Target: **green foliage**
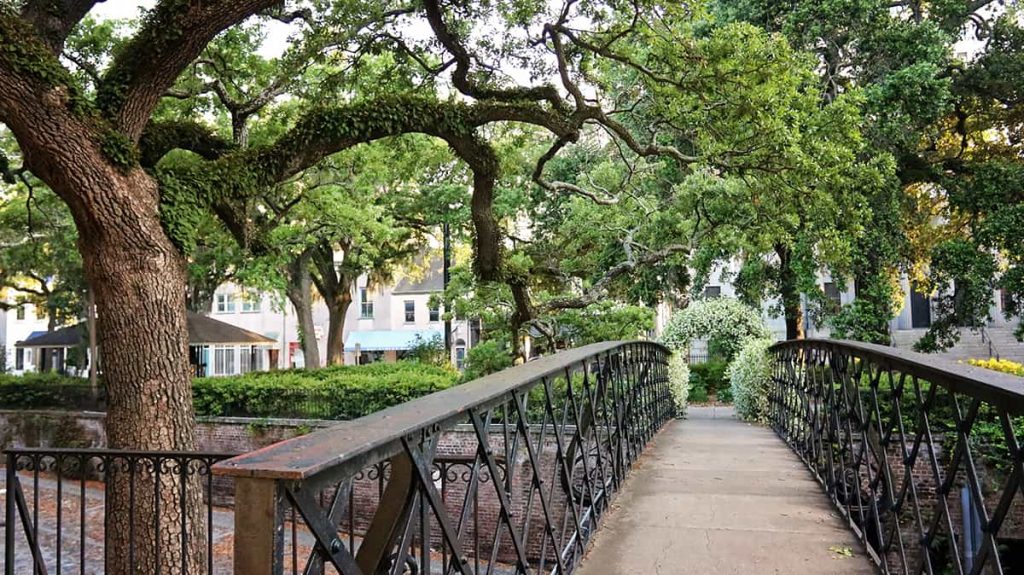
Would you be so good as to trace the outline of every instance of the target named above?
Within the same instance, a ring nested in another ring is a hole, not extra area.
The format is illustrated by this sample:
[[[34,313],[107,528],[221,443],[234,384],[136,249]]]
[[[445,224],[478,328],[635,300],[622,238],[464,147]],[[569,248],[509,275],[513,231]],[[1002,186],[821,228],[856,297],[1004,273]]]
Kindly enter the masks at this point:
[[[361,366],[335,366],[317,369],[298,369],[249,373],[237,376],[198,378],[193,381],[193,399],[197,416],[234,416],[266,418],[353,419],[456,385],[459,381],[459,374],[449,367],[440,367],[423,363],[403,361],[395,363],[377,363]],[[87,382],[80,378],[62,376],[52,372],[42,374],[0,375],[0,402],[4,407],[50,409],[78,409],[91,396]]]
[[[720,360],[711,360],[703,363],[698,363],[690,365],[690,373],[691,383],[695,388],[699,387],[704,389],[709,393],[717,396],[728,386],[728,382],[726,378],[726,371],[728,366],[728,362]]]
[[[418,333],[412,345],[406,353],[406,358],[422,364],[444,367],[450,366],[450,362],[445,352],[444,341],[440,334],[430,339],[424,339]]]
[[[773,342],[769,339],[748,339],[728,368],[727,375],[732,397],[737,414],[743,419],[749,421],[766,422],[769,404],[768,400],[771,389],[771,373],[773,360],[767,350]]]
[[[696,385],[691,380],[688,398],[688,403],[700,404],[707,403],[710,398],[708,391],[703,385]]]
[[[932,275],[933,289],[951,287],[938,292],[933,301],[937,313],[927,333],[914,346],[917,351],[930,352],[949,348],[959,340],[961,326],[974,327],[990,320],[990,307],[998,264],[994,256],[965,239],[951,239],[936,246],[932,256]]]
[[[459,375],[452,370],[414,362],[399,362],[394,364],[378,363],[362,366],[336,366],[318,369],[256,372],[239,376],[200,378],[193,381],[193,398],[197,414],[210,416],[243,414],[250,417],[283,417],[335,419],[353,419],[456,385]]]
[[[691,375],[689,367],[683,354],[679,353],[674,353],[669,357],[668,370],[668,375],[669,387],[677,417],[684,417],[691,390]]]
[[[512,366],[513,362],[512,356],[506,346],[495,340],[486,340],[473,347],[467,352],[462,380],[470,381]]]
[[[58,326],[76,321],[83,315],[83,302],[86,290],[77,243],[78,236],[69,210],[59,198],[33,178],[27,177],[31,190],[21,181],[7,188],[0,187],[0,264],[0,290],[6,289],[16,290],[17,299],[14,304],[31,303],[52,318],[52,326]],[[4,146],[4,138],[0,135],[0,147]]]
[[[691,342],[696,339],[705,339],[729,360],[739,351],[746,339],[771,337],[771,332],[757,310],[731,298],[713,298],[693,302],[686,308],[675,313],[669,320],[662,337],[664,343],[673,350],[688,349]]]

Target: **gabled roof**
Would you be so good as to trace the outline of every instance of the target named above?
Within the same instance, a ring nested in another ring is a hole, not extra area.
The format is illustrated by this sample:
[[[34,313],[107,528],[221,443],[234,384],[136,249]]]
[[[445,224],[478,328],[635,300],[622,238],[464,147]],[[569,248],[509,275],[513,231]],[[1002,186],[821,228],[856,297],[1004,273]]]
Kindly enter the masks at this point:
[[[229,344],[246,345],[274,344],[275,340],[262,335],[212,318],[189,312],[187,317],[189,345]],[[85,343],[87,336],[85,321],[50,332],[36,332],[24,340],[16,343],[16,347],[50,347],[54,348],[65,347],[76,347]]]
[[[189,312],[187,319],[190,345],[219,344],[247,344],[256,345],[277,343],[274,339],[262,335],[200,314]]]

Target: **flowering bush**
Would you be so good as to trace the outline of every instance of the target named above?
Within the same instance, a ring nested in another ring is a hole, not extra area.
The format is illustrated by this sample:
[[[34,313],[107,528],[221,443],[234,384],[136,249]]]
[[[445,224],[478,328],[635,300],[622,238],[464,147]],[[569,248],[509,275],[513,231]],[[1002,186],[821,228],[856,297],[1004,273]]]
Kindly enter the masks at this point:
[[[767,351],[773,342],[770,338],[747,339],[727,371],[730,382],[736,413],[744,420],[764,423],[767,419],[769,394],[771,385],[771,358]]]
[[[688,400],[690,387],[690,372],[689,367],[683,354],[679,353],[673,353],[668,360],[668,375],[670,391],[676,411],[677,418],[684,415]]]
[[[971,365],[1024,377],[1024,364],[1006,360],[990,358],[991,359],[969,359],[968,362]]]
[[[674,350],[688,349],[691,342],[696,339],[703,339],[708,341],[710,347],[720,351],[727,358],[732,358],[740,350],[745,340],[753,338],[770,338],[772,334],[757,310],[731,298],[714,298],[695,301],[686,308],[673,315],[667,325],[662,339],[666,346]]]

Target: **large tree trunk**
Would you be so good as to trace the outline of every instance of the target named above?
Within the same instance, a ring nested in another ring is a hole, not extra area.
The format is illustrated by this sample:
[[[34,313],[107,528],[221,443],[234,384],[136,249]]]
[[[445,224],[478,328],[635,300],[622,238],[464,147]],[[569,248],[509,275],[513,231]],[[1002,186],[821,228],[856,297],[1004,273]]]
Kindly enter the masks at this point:
[[[336,265],[334,261],[334,245],[324,243],[317,246],[311,254],[316,273],[312,278],[317,289],[327,305],[329,318],[327,349],[327,365],[340,365],[344,363],[344,337],[345,317],[352,300],[352,289],[356,278],[347,273],[345,264]],[[350,246],[345,246],[345,258],[350,256]]]
[[[304,358],[306,367],[321,367],[321,362],[318,343],[316,337],[312,312],[312,281],[309,269],[309,254],[305,251],[288,264],[288,284],[286,290],[286,294],[296,311],[298,329],[303,349]]]
[[[95,213],[96,226],[81,226],[80,246],[86,275],[95,294],[100,342],[104,355],[104,379],[109,395],[106,428],[109,447],[117,449],[167,450],[195,450],[195,438],[185,310],[186,279],[184,261],[162,230],[155,207],[156,184],[139,169],[125,180],[106,187],[106,193],[118,202],[110,207],[131,212],[134,217],[119,216],[119,211]],[[205,565],[204,526],[201,483],[195,473],[164,473],[158,487],[155,476],[143,467],[137,470],[133,485],[123,467],[108,477],[110,509],[107,550],[112,573],[156,572],[158,561],[162,572],[178,573],[184,563],[186,572],[197,572]],[[187,536],[184,550],[181,545],[181,513],[187,514]],[[154,492],[159,492],[159,519],[155,518]],[[149,526],[157,519],[161,526],[156,534]],[[128,540],[134,530],[135,542]],[[161,539],[157,553],[156,536]],[[133,498],[136,509],[129,509]]]
[[[340,282],[348,288],[342,290],[327,302],[329,321],[327,344],[327,354],[328,365],[342,365],[344,361],[344,331],[346,315],[352,301],[350,281]]]
[[[796,274],[792,266],[792,254],[789,247],[781,244],[776,244],[775,251],[779,258],[779,276],[778,280],[779,292],[784,314],[786,329],[786,340],[804,339],[804,320],[799,288],[797,284]]]
[[[115,167],[101,150],[102,139],[58,102],[27,109],[11,125],[29,168],[67,202],[76,223],[85,276],[95,298],[99,342],[104,354],[104,382],[109,393],[106,426],[108,444],[112,449],[189,451],[195,449],[194,423],[185,313],[186,282],[184,260],[163,229],[159,217],[159,195],[156,181],[140,168]],[[133,481],[129,481],[129,465],[110,465],[107,470],[108,529],[105,548],[110,574],[155,572],[159,561],[163,573],[197,572],[205,563],[205,526],[202,512],[202,487],[195,472],[169,473],[167,466],[157,487],[153,467],[140,460]],[[181,514],[186,514],[187,535],[184,550],[181,545]],[[0,80],[0,102],[11,102],[14,95],[5,94]],[[159,518],[157,514],[154,493],[159,494]]]

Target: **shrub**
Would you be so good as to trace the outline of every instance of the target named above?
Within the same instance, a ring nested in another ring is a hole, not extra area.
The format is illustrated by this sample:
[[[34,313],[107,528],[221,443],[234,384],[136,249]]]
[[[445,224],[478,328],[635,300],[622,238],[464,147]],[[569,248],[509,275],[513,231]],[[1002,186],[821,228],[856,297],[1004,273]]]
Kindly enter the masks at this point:
[[[772,359],[767,350],[773,343],[770,338],[749,339],[738,353],[727,372],[736,411],[741,418],[748,421],[767,422],[768,400],[771,384],[771,373]]]
[[[359,366],[335,366],[318,369],[301,369],[251,373],[239,376],[200,378],[193,381],[193,398],[197,414],[209,416],[285,417],[300,418],[353,419],[456,385],[459,374],[451,369],[413,362],[399,362],[394,364],[381,363]]]
[[[708,341],[710,348],[730,359],[737,353],[746,339],[753,338],[770,338],[772,334],[762,318],[759,311],[735,299],[727,298],[714,298],[696,301],[671,317],[664,331],[663,342],[670,348],[674,350],[688,349],[692,340],[703,339]]]
[[[969,359],[968,362],[971,365],[1010,374],[1024,377],[1024,364],[1019,363],[1007,360],[990,358],[991,359]]]
[[[688,398],[688,402],[697,404],[706,403],[709,401],[709,395],[706,387],[702,384],[694,384],[691,379],[691,383]]]
[[[690,390],[690,369],[683,354],[679,353],[675,353],[670,356],[668,364],[668,378],[670,391],[676,412],[677,417],[682,417],[685,413]]]
[[[705,388],[708,393],[717,393],[728,386],[728,381],[726,377],[726,371],[728,366],[727,362],[719,360],[713,360],[702,363],[690,365],[691,379],[695,385],[699,385]]]
[[[513,360],[508,350],[496,340],[489,340],[480,343],[470,349],[467,353],[463,376],[463,381],[470,381],[512,366]]]

